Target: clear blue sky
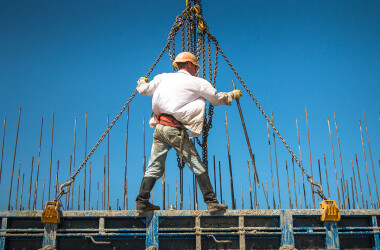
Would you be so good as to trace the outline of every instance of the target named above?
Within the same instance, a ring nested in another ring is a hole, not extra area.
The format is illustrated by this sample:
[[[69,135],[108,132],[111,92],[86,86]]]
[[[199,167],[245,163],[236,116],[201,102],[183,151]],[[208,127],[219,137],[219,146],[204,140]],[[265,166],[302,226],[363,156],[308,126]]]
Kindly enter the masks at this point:
[[[177,16],[185,7],[185,1],[5,1],[0,3],[0,116],[1,132],[6,117],[6,127],[3,166],[0,186],[1,194],[0,210],[7,209],[19,107],[22,107],[11,204],[15,204],[18,164],[21,163],[20,194],[22,174],[25,173],[23,207],[27,208],[31,161],[34,155],[33,187],[36,174],[41,117],[44,118],[37,207],[41,207],[43,179],[48,183],[49,173],[52,117],[53,110],[55,115],[53,154],[53,177],[60,160],[60,183],[68,179],[69,157],[73,154],[74,121],[77,117],[76,155],[75,168],[84,160],[84,147],[85,113],[88,114],[87,154],[106,129],[107,113],[112,120],[135,89],[137,79],[145,75],[165,44],[168,33]],[[203,14],[212,34],[217,38],[221,47],[267,113],[274,111],[275,125],[299,157],[296,124],[296,117],[299,122],[303,162],[310,174],[310,164],[306,129],[305,106],[308,110],[312,163],[315,179],[319,181],[317,160],[326,155],[331,195],[333,199],[337,199],[333,160],[327,123],[330,118],[338,178],[342,177],[333,114],[337,117],[344,174],[349,183],[352,176],[351,160],[358,155],[364,198],[370,201],[358,120],[363,122],[363,110],[366,115],[376,175],[379,179],[380,134],[379,123],[380,67],[380,3],[375,1],[221,1],[203,1]],[[249,193],[246,161],[250,158],[235,103],[230,107],[216,107],[209,142],[210,167],[213,154],[222,165],[223,199],[230,206],[230,195],[224,111],[228,113],[236,205],[241,209],[241,194],[240,181],[243,180],[245,209],[249,207]],[[143,171],[142,120],[148,120],[151,113],[151,99],[137,94],[130,107],[128,158],[129,208],[135,209],[134,199],[137,194]],[[267,182],[270,202],[272,195],[267,129],[265,119],[244,90],[241,101],[261,183]],[[126,114],[123,114],[110,133],[110,205],[115,208],[117,199],[122,200],[125,153]],[[92,168],[91,207],[96,208],[96,186],[103,179],[103,162],[107,149],[105,140],[91,158]],[[276,137],[282,208],[289,208],[285,164],[291,161],[290,155]],[[231,79],[241,89],[241,85],[220,56],[216,88],[220,91],[231,91]],[[166,173],[170,191],[170,203],[175,204],[175,182],[179,177],[175,154],[171,152],[167,159]],[[363,125],[367,161],[373,202],[377,200],[365,130]],[[185,168],[184,207],[189,208],[189,184],[192,180],[192,173]],[[167,53],[150,76],[172,70]],[[146,155],[149,159],[153,130],[146,126]],[[161,179],[154,188],[154,202],[161,206]],[[260,208],[267,208],[261,187],[258,191]],[[83,171],[75,182],[76,196],[79,183],[83,191]],[[312,204],[310,186],[306,185],[308,204]],[[300,172],[296,166],[296,181],[302,185]],[[324,168],[322,163],[324,192],[327,196]],[[275,172],[273,141],[271,141],[273,168]],[[278,191],[275,177],[275,198],[278,205]],[[293,182],[291,177],[292,199],[294,204]],[[206,208],[200,198],[200,209]],[[180,38],[176,50],[180,51]],[[77,197],[73,205],[77,209]]]

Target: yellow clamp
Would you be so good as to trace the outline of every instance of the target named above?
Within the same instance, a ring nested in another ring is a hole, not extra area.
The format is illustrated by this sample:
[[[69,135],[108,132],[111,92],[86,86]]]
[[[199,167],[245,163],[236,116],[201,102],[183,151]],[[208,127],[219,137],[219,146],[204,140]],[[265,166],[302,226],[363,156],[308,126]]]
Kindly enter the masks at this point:
[[[55,224],[60,223],[60,203],[57,201],[48,201],[45,206],[45,208],[43,212],[42,213],[42,220],[41,218],[42,223],[53,223]]]
[[[148,84],[149,81],[150,80],[146,77],[144,77],[145,82],[147,82]]]
[[[320,207],[322,210],[321,221],[340,221],[341,215],[336,203],[334,200],[324,200],[320,203]]]

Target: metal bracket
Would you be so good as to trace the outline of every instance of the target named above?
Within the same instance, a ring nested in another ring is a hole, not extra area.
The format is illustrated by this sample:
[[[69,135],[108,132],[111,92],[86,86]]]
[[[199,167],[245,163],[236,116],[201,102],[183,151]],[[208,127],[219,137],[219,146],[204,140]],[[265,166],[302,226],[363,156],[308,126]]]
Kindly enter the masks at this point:
[[[89,237],[93,243],[96,244],[111,244],[111,242],[105,241],[97,241],[92,237],[94,236],[88,236],[84,237],[88,239]]]
[[[207,235],[207,236],[212,238],[216,243],[220,244],[231,243],[231,241],[229,240],[217,240],[214,235]]]

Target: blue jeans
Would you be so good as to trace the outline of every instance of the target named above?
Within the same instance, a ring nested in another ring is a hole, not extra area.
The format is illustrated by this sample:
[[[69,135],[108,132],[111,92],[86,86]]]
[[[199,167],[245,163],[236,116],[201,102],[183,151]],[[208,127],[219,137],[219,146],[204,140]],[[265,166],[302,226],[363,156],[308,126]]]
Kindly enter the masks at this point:
[[[148,166],[144,175],[144,177],[155,177],[153,178],[158,179],[163,175],[165,167],[165,162],[168,152],[171,148],[175,149],[177,153],[180,153],[181,134],[181,130],[173,127],[157,124],[153,136],[153,143],[149,160]],[[206,170],[199,156],[194,144],[190,139],[186,131],[184,131],[185,135],[182,144],[182,149],[183,159],[193,173],[197,176],[205,172]]]

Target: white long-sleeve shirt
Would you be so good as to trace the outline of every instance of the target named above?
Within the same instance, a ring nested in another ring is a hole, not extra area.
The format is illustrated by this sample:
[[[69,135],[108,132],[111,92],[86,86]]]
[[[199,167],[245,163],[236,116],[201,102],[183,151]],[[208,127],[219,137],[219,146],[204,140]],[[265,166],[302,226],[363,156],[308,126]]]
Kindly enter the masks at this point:
[[[165,73],[157,75],[151,82],[147,83],[143,81],[138,81],[137,91],[144,95],[153,97],[152,100],[152,108],[153,112],[149,123],[151,127],[156,127],[156,116],[164,113],[172,115],[186,127],[190,132],[190,137],[198,137],[202,131],[204,121],[206,100],[210,102],[213,106],[224,105],[231,105],[231,101],[233,100],[233,93],[218,92],[207,80],[193,76],[185,70],[180,70],[175,73]]]

